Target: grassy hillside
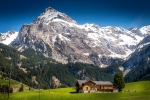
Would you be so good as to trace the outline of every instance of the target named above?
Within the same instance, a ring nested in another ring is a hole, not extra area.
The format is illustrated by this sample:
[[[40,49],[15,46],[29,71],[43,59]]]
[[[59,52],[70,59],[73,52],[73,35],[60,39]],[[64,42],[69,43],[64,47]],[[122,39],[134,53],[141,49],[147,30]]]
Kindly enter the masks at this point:
[[[40,100],[150,100],[150,82],[148,81],[143,81],[141,82],[127,83],[125,89],[135,89],[136,87],[137,92],[119,93],[84,93],[75,93],[75,89],[71,88],[67,88],[51,89],[49,94],[49,90],[41,90],[40,95]],[[14,93],[11,94],[10,97],[11,100],[39,100],[39,93],[36,89],[35,91],[30,91]],[[7,94],[0,96],[0,100],[6,100],[7,98]]]
[[[146,91],[150,92],[150,81],[142,81],[138,82],[126,83],[126,88],[125,86],[124,90],[136,90],[136,92],[148,92]]]
[[[13,89],[14,88],[15,91],[19,90],[19,88],[20,88],[22,83],[15,80],[10,80],[10,85]],[[9,80],[1,79],[0,77],[0,84],[4,84],[8,85],[9,84]],[[26,85],[24,85],[24,89],[25,91],[29,90],[29,87]]]

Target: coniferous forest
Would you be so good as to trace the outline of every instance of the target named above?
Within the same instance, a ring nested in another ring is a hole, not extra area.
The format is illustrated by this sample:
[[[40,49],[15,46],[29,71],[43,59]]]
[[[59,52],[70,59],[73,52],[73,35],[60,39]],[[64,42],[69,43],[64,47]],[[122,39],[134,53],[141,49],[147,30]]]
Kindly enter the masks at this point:
[[[75,86],[76,79],[83,79],[87,80],[91,79],[107,81],[113,81],[113,76],[116,72],[120,72],[121,71],[117,68],[121,65],[113,65],[109,66],[106,68],[100,68],[96,66],[87,64],[79,63],[73,63],[63,64],[59,63],[54,60],[53,59],[44,57],[40,52],[36,52],[32,49],[26,49],[25,51],[21,52],[19,52],[15,49],[2,44],[0,44],[0,72],[1,70],[0,74],[2,77],[3,78],[8,78],[10,71],[11,73],[11,78],[15,80],[19,81],[34,88],[38,88],[39,84],[40,86],[40,87],[45,89],[51,87],[51,88],[55,88],[53,84],[52,86],[52,77],[54,76],[59,80],[61,84],[59,87]]]

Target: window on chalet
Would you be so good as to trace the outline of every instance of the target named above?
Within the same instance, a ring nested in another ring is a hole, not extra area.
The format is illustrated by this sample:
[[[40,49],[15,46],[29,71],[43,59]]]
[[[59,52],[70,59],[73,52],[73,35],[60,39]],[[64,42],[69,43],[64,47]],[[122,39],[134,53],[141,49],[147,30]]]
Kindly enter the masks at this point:
[[[86,90],[88,90],[88,87],[86,87]]]
[[[105,88],[103,87],[105,86],[101,86],[101,89]]]

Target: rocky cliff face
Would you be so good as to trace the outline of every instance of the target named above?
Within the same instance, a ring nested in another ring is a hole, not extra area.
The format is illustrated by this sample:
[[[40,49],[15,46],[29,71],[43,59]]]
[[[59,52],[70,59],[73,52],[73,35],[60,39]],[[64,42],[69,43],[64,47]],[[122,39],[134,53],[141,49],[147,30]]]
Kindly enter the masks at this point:
[[[104,67],[110,65],[114,63],[118,63],[123,59],[124,59],[129,55],[135,50],[136,46],[145,36],[145,35],[149,34],[147,28],[146,29],[142,29],[142,31],[135,28],[128,30],[125,29],[120,27],[114,27],[110,26],[106,27],[101,27],[97,25],[93,24],[88,24],[80,25],[78,24],[68,16],[66,14],[59,12],[54,9],[50,7],[49,7],[38,17],[34,20],[32,24],[27,24],[22,26],[17,37],[12,43],[11,41],[11,46],[12,46],[16,48],[20,51],[22,51],[28,48],[33,48],[34,50],[42,52],[46,57],[50,57],[60,62],[65,64],[69,62],[79,62],[91,64],[94,64],[100,67]],[[144,36],[143,34],[142,32],[144,32]]]

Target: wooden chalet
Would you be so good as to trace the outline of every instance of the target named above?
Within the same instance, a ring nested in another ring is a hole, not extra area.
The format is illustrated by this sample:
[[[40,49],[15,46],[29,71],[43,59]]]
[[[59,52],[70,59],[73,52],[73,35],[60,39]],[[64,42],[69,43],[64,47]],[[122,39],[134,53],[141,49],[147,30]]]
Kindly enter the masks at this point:
[[[112,91],[113,93],[113,84],[109,81],[98,81],[84,80],[77,80],[76,85],[76,92],[81,92],[85,93],[92,92],[100,91],[101,92],[108,91]]]

